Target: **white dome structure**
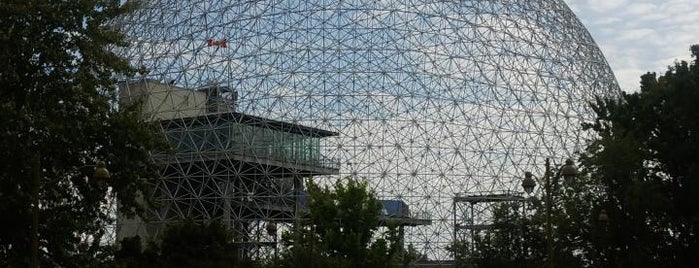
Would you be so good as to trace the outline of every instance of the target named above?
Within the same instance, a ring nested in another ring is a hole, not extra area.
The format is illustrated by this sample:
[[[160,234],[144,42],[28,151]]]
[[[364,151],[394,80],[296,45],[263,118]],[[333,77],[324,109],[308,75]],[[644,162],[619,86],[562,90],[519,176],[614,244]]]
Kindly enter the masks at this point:
[[[200,92],[213,86],[226,89],[221,94],[227,109],[261,120],[297,125],[328,132],[317,144],[322,158],[339,165],[336,172],[314,174],[314,180],[353,176],[367,179],[380,198],[404,200],[414,218],[429,218],[430,224],[405,228],[405,243],[412,245],[431,259],[449,259],[444,249],[454,239],[453,198],[459,193],[520,191],[520,181],[525,171],[543,174],[544,158],[551,158],[558,163],[582,150],[589,134],[581,131],[581,123],[594,117],[587,104],[597,96],[617,96],[620,91],[613,74],[602,54],[585,28],[562,0],[470,0],[446,1],[414,0],[339,0],[269,1],[151,0],[119,24],[132,46],[118,52],[148,70],[142,77],[165,88]],[[171,102],[158,109],[170,108],[168,116],[159,116],[159,120],[172,120],[182,117],[199,116],[196,105]],[[157,99],[166,102],[168,92]]]

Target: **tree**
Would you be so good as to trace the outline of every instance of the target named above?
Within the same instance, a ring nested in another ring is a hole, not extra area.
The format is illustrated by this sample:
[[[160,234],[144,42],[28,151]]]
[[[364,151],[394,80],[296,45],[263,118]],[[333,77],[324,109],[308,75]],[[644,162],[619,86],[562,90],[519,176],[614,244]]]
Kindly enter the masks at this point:
[[[699,249],[699,195],[699,119],[699,47],[695,45],[690,48],[695,61],[690,63],[683,61],[675,64],[663,75],[659,77],[653,72],[642,75],[640,92],[624,94],[621,99],[600,99],[593,106],[598,119],[585,126],[600,135],[587,149],[582,159],[584,168],[604,187],[606,196],[603,204],[610,218],[605,240],[595,245],[599,252],[600,261],[610,266],[633,267],[698,267],[699,262],[695,255]]]
[[[122,212],[130,216],[140,211],[134,194],[145,188],[145,179],[156,176],[158,172],[149,155],[149,151],[164,149],[165,145],[153,125],[142,120],[136,107],[115,106],[116,78],[134,74],[135,70],[126,61],[112,52],[111,48],[127,45],[122,36],[110,23],[134,7],[119,0],[57,1],[28,0],[10,0],[0,3],[0,56],[3,63],[0,67],[0,213],[5,221],[0,231],[0,266],[7,267],[36,266],[35,259],[44,267],[62,266],[77,267],[90,266],[109,255],[108,247],[102,243],[106,224],[110,223],[110,215],[102,208],[109,186],[120,201]],[[111,181],[101,182],[90,177],[97,160],[105,160],[112,176]]]
[[[403,250],[399,246],[396,227],[389,227],[381,233],[379,218],[382,206],[380,202],[368,188],[367,181],[359,182],[351,178],[347,178],[343,181],[338,179],[333,188],[322,187],[309,180],[307,186],[309,197],[307,205],[309,212],[309,217],[302,220],[298,230],[286,234],[284,239],[289,246],[275,265],[282,267],[394,267],[398,265],[398,251]]]
[[[217,221],[206,224],[199,224],[189,220],[169,226],[165,231],[158,244],[151,242],[145,250],[142,249],[142,242],[138,236],[125,239],[121,242],[121,248],[116,254],[116,267],[194,267],[213,268],[236,267],[251,267],[252,263],[241,263],[237,256],[238,248],[233,241],[233,233],[223,224]]]
[[[469,256],[462,256],[465,260],[459,263],[473,262],[478,267],[518,267],[522,268],[529,267],[544,267],[543,257],[545,253],[545,240],[544,233],[538,228],[543,227],[540,220],[544,218],[528,217],[522,214],[522,209],[519,203],[504,203],[495,209],[494,214],[495,221],[493,223],[490,230],[475,238],[475,251],[473,255]]]

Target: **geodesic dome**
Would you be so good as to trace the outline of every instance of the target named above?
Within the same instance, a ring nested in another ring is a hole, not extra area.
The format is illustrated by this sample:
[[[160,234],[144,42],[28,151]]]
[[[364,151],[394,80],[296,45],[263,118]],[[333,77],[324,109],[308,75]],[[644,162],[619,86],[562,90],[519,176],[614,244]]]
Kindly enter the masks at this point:
[[[519,190],[519,181],[525,170],[541,174],[545,157],[561,160],[582,149],[587,134],[580,131],[581,123],[593,116],[586,103],[596,96],[611,96],[619,93],[615,79],[603,56],[584,27],[562,0],[410,1],[353,0],[337,1],[214,1],[204,0],[160,1],[148,1],[134,14],[119,23],[133,46],[120,52],[135,64],[149,69],[142,77],[180,88],[195,90],[217,85],[235,92],[235,112],[339,133],[321,140],[321,155],[340,161],[340,174],[366,178],[381,198],[405,200],[413,214],[428,212],[432,221],[430,225],[407,228],[406,244],[412,244],[432,259],[444,259],[444,248],[452,239],[452,200],[456,193]],[[174,112],[186,113],[185,109],[173,106]]]

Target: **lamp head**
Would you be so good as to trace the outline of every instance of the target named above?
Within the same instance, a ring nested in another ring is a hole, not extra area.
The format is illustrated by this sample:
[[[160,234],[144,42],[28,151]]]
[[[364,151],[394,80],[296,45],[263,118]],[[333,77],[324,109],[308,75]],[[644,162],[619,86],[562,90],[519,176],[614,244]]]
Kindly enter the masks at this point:
[[[522,182],[522,186],[527,194],[531,194],[536,185],[536,183],[532,177],[533,177],[532,173],[530,172],[525,172],[525,177]]]
[[[109,179],[111,178],[110,174],[106,167],[106,165],[104,161],[98,161],[93,176],[96,180],[105,182]]]
[[[560,172],[562,177],[567,181],[569,181],[575,178],[578,174],[579,173],[576,166],[574,164],[573,160],[569,159],[567,159],[564,166],[561,168]]]

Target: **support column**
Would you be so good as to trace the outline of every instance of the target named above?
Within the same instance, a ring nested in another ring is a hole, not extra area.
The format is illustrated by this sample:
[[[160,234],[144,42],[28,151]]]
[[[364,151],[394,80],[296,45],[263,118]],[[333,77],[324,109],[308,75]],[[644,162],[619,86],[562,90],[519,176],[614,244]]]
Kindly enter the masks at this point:
[[[293,180],[294,202],[294,229],[298,235],[300,225],[300,218],[301,206],[300,201],[302,185],[302,178],[298,175],[294,175]]]

